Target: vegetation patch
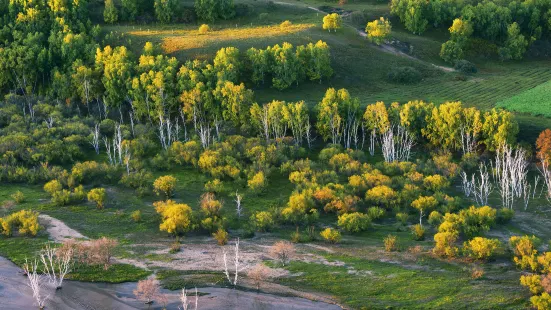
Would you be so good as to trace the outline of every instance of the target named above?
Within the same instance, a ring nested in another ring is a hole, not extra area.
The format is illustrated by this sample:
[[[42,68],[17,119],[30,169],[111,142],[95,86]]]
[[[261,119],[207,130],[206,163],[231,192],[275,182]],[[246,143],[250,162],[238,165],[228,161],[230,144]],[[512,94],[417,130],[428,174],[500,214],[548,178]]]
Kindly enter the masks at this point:
[[[551,117],[551,81],[549,81],[533,88],[525,91],[517,95],[501,101],[496,104],[496,106],[505,108],[512,111],[525,113],[529,113],[533,115],[540,116]]]

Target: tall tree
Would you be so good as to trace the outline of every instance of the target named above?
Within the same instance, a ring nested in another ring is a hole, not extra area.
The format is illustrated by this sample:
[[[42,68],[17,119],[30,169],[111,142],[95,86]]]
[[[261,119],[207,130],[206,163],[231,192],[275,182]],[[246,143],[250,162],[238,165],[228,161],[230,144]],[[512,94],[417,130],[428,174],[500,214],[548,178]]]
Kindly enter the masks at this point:
[[[105,5],[103,13],[104,21],[111,24],[117,22],[118,20],[118,11],[113,0],[105,0]]]
[[[298,82],[297,61],[295,52],[293,51],[293,47],[291,43],[284,42],[282,46],[276,45],[269,49],[273,57],[274,61],[272,65],[272,69],[273,75],[272,82],[274,87],[280,90],[286,89],[295,82]]]

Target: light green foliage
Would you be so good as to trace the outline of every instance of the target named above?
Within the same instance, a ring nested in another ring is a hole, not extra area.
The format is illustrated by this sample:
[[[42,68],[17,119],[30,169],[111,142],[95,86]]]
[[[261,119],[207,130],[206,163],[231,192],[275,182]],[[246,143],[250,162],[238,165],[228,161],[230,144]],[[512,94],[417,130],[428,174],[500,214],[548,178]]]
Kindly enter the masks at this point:
[[[528,40],[522,34],[519,25],[515,22],[507,26],[507,39],[505,43],[505,46],[499,49],[499,53],[502,60],[507,60],[511,59],[518,60],[522,58],[529,44]]]
[[[516,95],[501,101],[496,104],[496,107],[505,108],[510,111],[525,113],[529,113],[536,116],[540,115],[542,116],[551,117],[551,100],[548,94],[551,93],[551,81],[549,81]]]
[[[169,23],[173,21],[177,3],[173,0],[155,0],[154,3],[155,15],[158,21],[162,23]]]
[[[367,230],[369,228],[371,221],[370,217],[366,214],[358,212],[348,213],[341,214],[338,218],[338,226],[345,230],[345,231],[355,233]]]
[[[95,188],[91,190],[90,190],[87,195],[88,201],[91,201],[96,203],[96,207],[99,209],[103,209],[104,207],[105,202],[106,198],[106,192],[104,188]]]
[[[371,207],[367,209],[367,214],[371,220],[377,220],[383,218],[383,217],[385,214],[385,210],[381,208],[377,207]]]
[[[262,211],[258,212],[254,213],[256,214],[251,215],[250,220],[251,223],[256,230],[262,232],[268,231],[274,227],[275,223],[275,222],[271,213],[266,211]]]
[[[269,49],[272,55],[273,62],[272,67],[273,76],[272,79],[273,86],[277,89],[281,90],[287,88],[297,81],[298,84],[298,61],[292,44],[285,42],[281,46],[277,44]]]
[[[104,20],[107,23],[115,23],[118,19],[118,11],[113,0],[105,0],[105,6],[103,14]]]

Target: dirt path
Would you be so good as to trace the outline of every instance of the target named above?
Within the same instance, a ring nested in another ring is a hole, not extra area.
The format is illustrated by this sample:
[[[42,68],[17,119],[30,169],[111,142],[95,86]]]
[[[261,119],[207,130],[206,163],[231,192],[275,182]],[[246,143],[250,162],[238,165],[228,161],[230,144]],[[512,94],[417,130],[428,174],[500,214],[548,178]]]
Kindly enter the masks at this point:
[[[393,46],[384,42],[383,44],[377,46],[381,51],[387,53],[406,58],[431,66],[446,72],[452,72],[456,71],[453,68],[434,64],[420,59],[405,53],[399,50]],[[275,1],[275,4],[285,5],[299,7],[303,7],[315,11],[319,13],[327,14],[327,13],[317,8],[309,6],[292,3],[285,2]],[[351,25],[345,24],[349,27],[355,30],[360,36],[366,38],[368,34],[364,31],[356,28]],[[341,15],[343,18],[349,16],[351,13],[346,13]]]
[[[57,219],[45,214],[39,214],[39,221],[46,229],[51,238],[56,242],[61,243],[68,239],[89,239],[77,231],[69,227],[63,222]]]

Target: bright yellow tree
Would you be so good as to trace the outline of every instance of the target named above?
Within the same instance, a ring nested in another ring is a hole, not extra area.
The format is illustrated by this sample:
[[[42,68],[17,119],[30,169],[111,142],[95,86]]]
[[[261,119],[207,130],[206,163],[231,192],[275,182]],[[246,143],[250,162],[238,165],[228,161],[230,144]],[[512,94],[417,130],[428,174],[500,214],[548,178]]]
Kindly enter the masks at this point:
[[[380,19],[372,21],[373,22],[368,22],[365,30],[367,34],[367,38],[372,42],[378,45],[384,42],[384,41],[389,35],[391,31],[391,26],[390,21],[385,19],[384,17],[380,17]]]
[[[172,234],[179,236],[192,229],[192,209],[186,204],[179,204],[172,200],[168,200],[166,201],[160,201],[154,203],[155,210],[161,215],[162,219],[160,226],[160,230]]]
[[[323,26],[322,26],[324,30],[328,30],[330,32],[332,29],[335,33],[337,31],[336,30],[341,28],[342,24],[342,19],[340,15],[336,13],[332,13],[327,15],[323,17]]]
[[[160,195],[161,193],[165,195],[167,199],[171,197],[175,188],[176,184],[176,178],[172,176],[168,175],[166,176],[162,176],[156,179],[154,182],[153,187],[154,185],[154,191],[158,194],[156,195]]]

